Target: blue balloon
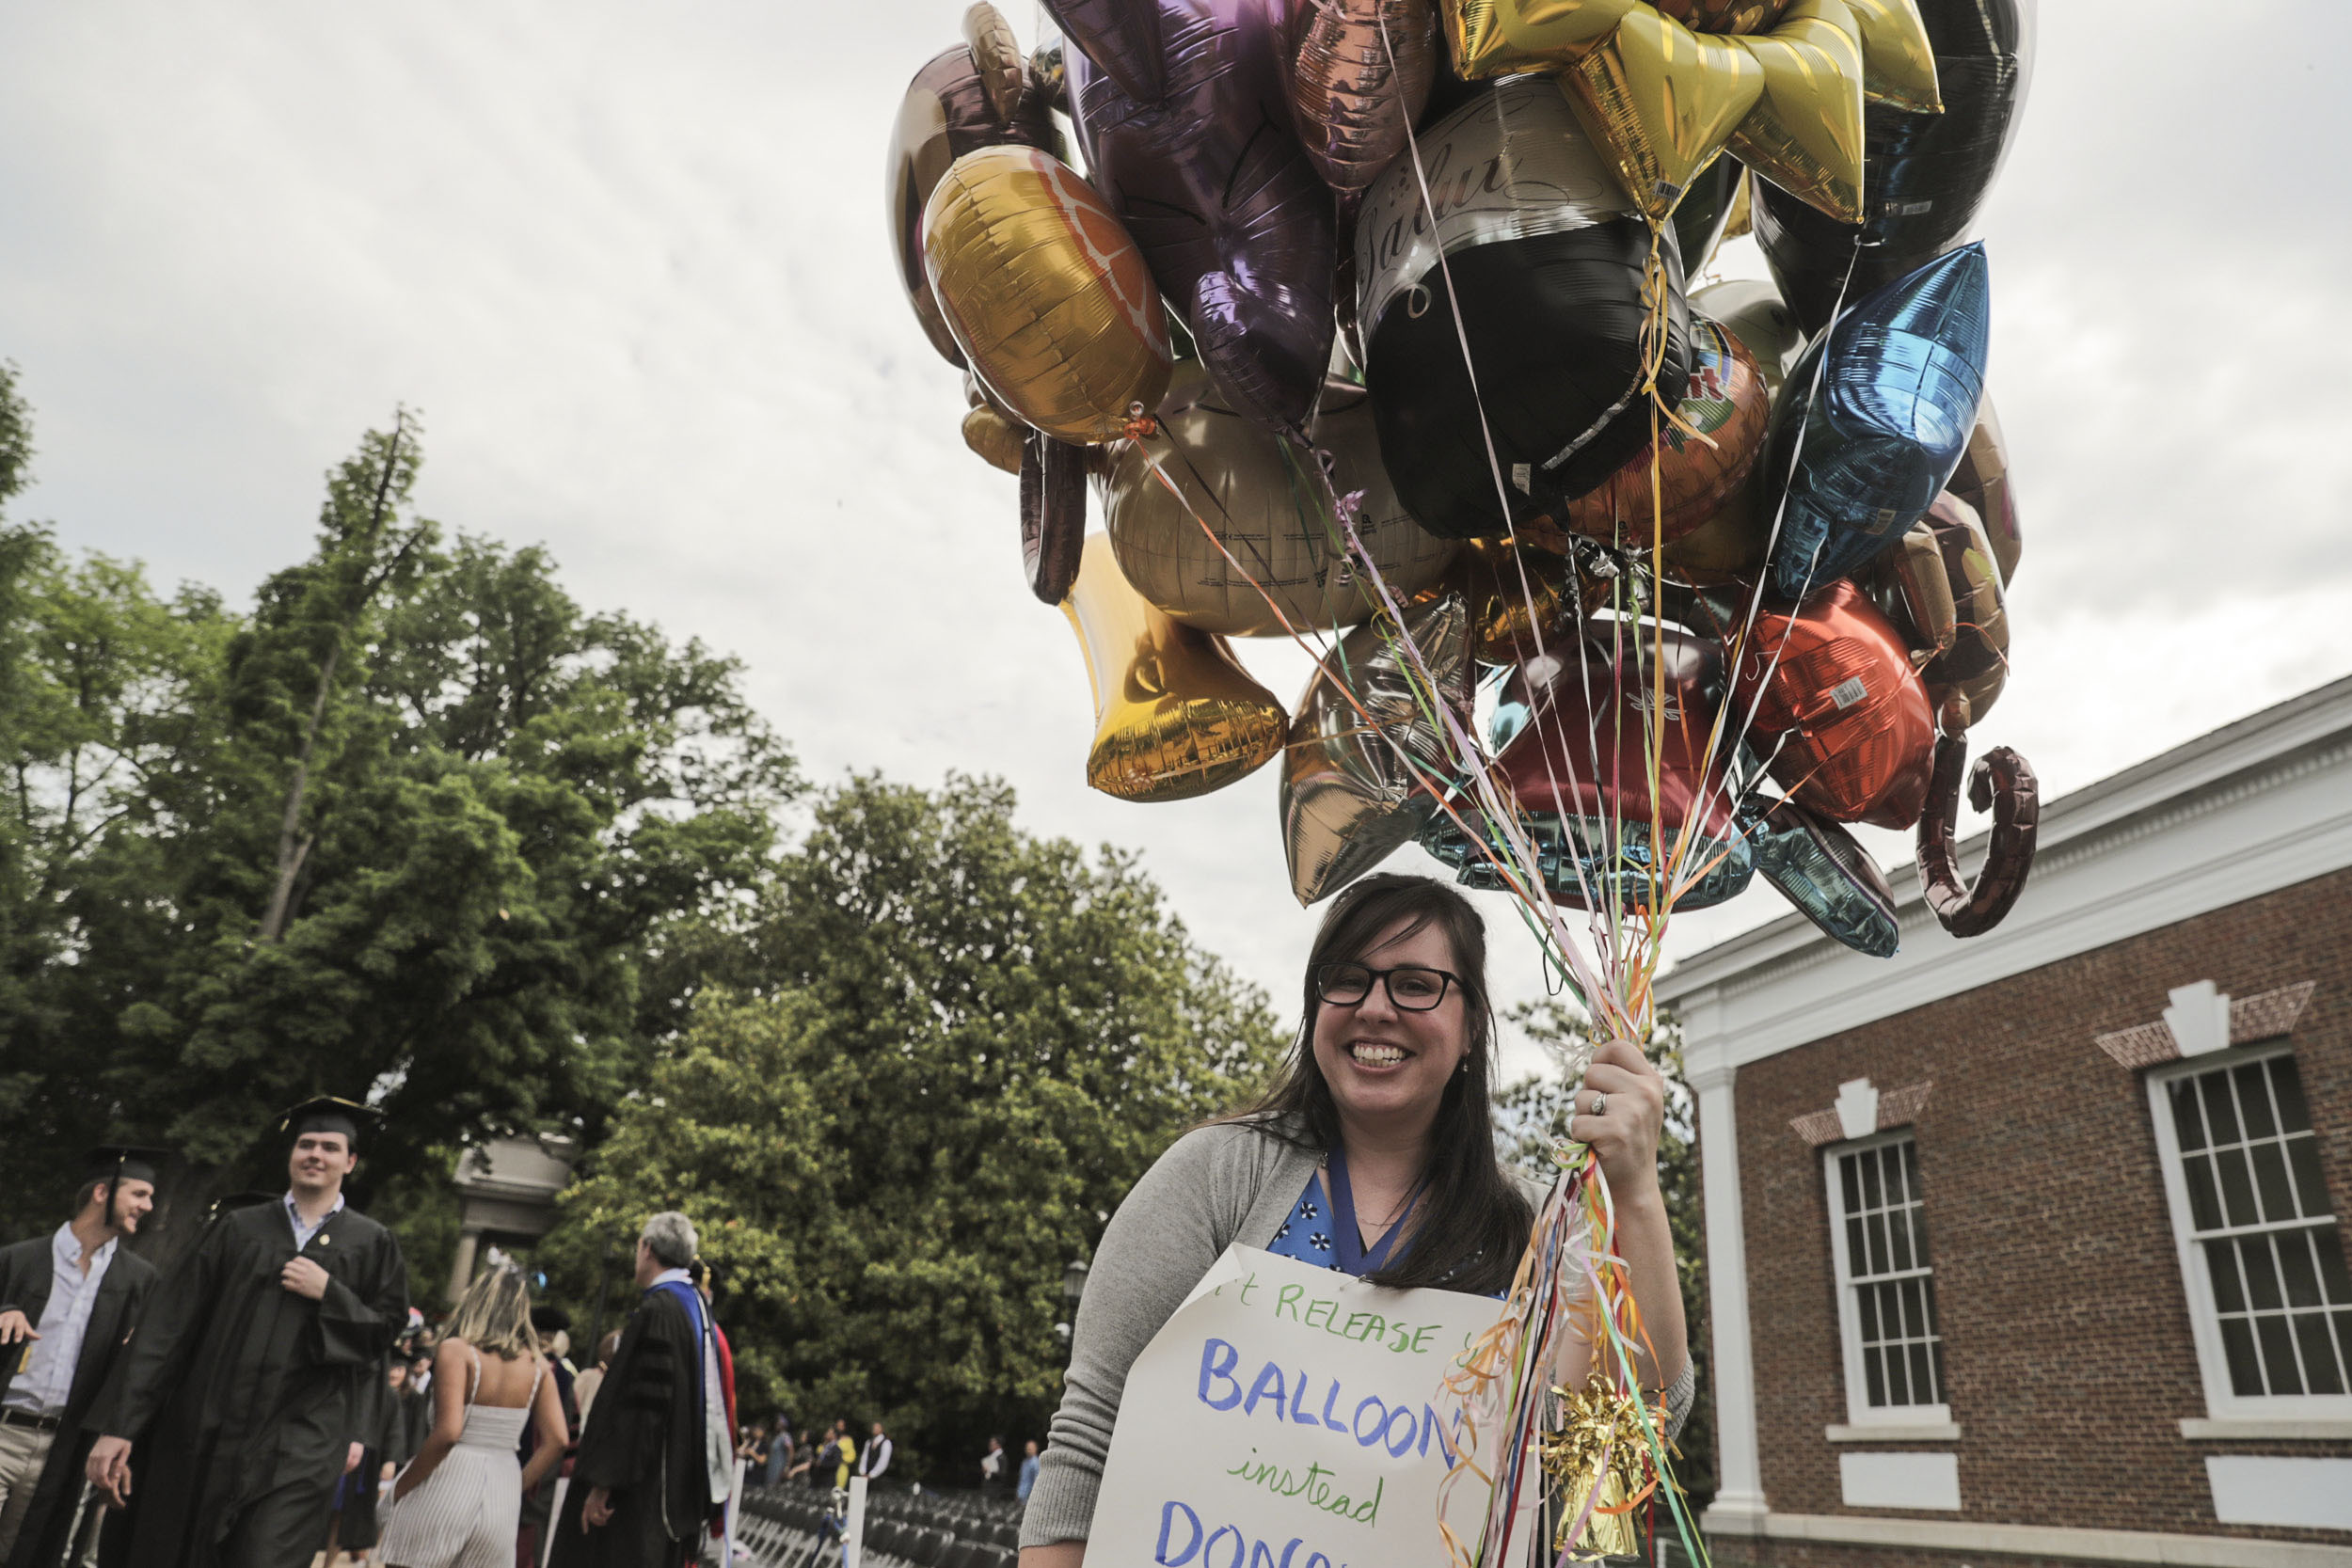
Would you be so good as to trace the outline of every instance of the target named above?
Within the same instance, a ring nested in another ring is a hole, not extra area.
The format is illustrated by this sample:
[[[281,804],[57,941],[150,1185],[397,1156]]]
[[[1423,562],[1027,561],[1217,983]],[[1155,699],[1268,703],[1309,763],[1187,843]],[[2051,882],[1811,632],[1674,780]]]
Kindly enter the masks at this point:
[[[1817,816],[1791,800],[1759,802],[1756,809],[1742,814],[1741,828],[1755,847],[1757,872],[1815,925],[1848,947],[1874,957],[1890,958],[1899,948],[1899,931],[1892,885],[1856,840],[1839,825]]]
[[[1546,885],[1555,897],[1575,908],[1587,908],[1613,896],[1627,911],[1637,910],[1652,901],[1654,865],[1648,824],[1629,821],[1614,825],[1601,818],[1531,812],[1525,818]],[[1757,865],[1749,840],[1735,832],[1727,842],[1699,835],[1686,852],[1685,866],[1708,869],[1672,901],[1677,911],[1702,909],[1729,900],[1746,889]],[[1419,844],[1432,856],[1455,869],[1457,882],[1474,889],[1496,891],[1507,886],[1490,848],[1471,839],[1449,818],[1439,815],[1421,834]]]
[[[1765,464],[1764,516],[1780,507],[1779,530],[1769,562],[1772,589],[1791,600],[1858,570],[1897,541],[1937,498],[1963,456],[1982,397],[1989,345],[1989,271],[1983,246],[1979,242],[1947,253],[1861,300],[1812,346],[1788,376],[1774,412]]]

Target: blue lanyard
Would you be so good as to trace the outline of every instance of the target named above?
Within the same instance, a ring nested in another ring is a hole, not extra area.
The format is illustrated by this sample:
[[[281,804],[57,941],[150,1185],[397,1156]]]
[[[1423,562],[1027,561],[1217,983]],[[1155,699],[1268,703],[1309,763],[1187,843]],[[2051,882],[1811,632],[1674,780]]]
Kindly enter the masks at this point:
[[[1336,1142],[1327,1154],[1338,1261],[1342,1272],[1358,1278],[1383,1267],[1413,1208],[1429,1181],[1427,1174],[1414,1188],[1393,1222],[1374,1246],[1367,1250],[1362,1244],[1343,1147]]]

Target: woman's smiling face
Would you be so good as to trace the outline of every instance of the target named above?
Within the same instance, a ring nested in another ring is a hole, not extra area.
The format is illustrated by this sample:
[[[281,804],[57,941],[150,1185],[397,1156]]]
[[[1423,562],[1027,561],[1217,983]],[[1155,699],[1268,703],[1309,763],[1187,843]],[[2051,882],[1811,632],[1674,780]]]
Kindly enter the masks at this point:
[[[1458,1069],[1469,1049],[1468,999],[1460,984],[1447,984],[1442,1001],[1431,1011],[1409,1011],[1395,1007],[1385,985],[1375,982],[1359,1004],[1318,1002],[1311,1040],[1315,1060],[1344,1119],[1357,1122],[1424,1125],[1438,1111],[1448,1079]],[[1375,971],[1414,966],[1460,974],[1458,961],[1442,929],[1433,920],[1407,933],[1409,917],[1387,928],[1357,961]]]

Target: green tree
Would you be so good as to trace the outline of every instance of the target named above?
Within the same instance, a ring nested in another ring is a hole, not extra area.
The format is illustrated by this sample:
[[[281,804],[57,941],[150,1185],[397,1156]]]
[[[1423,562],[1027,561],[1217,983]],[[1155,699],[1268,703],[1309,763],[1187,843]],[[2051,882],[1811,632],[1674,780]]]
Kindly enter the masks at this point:
[[[69,568],[42,538],[1,588],[23,600],[25,657],[6,687],[8,754],[21,781],[7,898],[24,979],[14,1007],[40,1026],[0,1064],[1,1158],[33,1166],[111,1132],[172,1142],[197,1164],[183,1201],[276,1174],[266,1117],[281,1105],[320,1091],[378,1101],[389,1124],[362,1171],[373,1188],[427,1194],[454,1145],[511,1128],[565,1126],[594,1138],[609,1107],[641,1079],[689,977],[665,957],[681,924],[705,927],[759,882],[772,851],[774,812],[799,788],[790,754],[741,700],[738,664],[622,616],[587,614],[561,590],[546,554],[462,538],[451,547],[412,505],[421,452],[405,414],[330,473],[313,554],[262,584],[250,615],[233,618],[199,591],[159,603],[134,568],[94,558]],[[44,1212],[54,1195],[13,1182],[0,1206]],[[44,904],[36,874],[63,868]]]
[[[1682,1299],[1691,1353],[1697,1370],[1697,1400],[1677,1445],[1682,1457],[1677,1474],[1697,1508],[1710,1502],[1718,1483],[1711,1390],[1703,1206],[1694,1101],[1683,1074],[1679,1026],[1670,1018],[1661,1018],[1653,1052],[1669,1091],[1660,1151],[1660,1180],[1677,1256]],[[1514,1007],[1507,1020],[1552,1056],[1555,1071],[1512,1085],[1497,1098],[1498,1143],[1503,1157],[1547,1180],[1557,1172],[1549,1150],[1566,1135],[1577,1069],[1589,1053],[1591,1042],[1586,1020],[1554,999]]]
[[[1255,1089],[1284,1045],[1263,996],[1198,948],[1128,855],[1026,834],[1013,824],[1013,794],[1000,784],[956,777],[935,793],[857,776],[820,798],[807,839],[783,860],[749,930],[707,944],[707,970],[726,983],[700,995],[684,1036],[622,1113],[544,1253],[576,1304],[625,1285],[626,1241],[648,1212],[676,1206],[695,1218],[728,1294],[723,1309],[749,1402],[781,1402],[807,1420],[879,1417],[892,1421],[914,1464],[977,1453],[989,1432],[1042,1433],[1065,1354],[1054,1332],[1064,1264],[1089,1253],[1112,1208],[1173,1137]]]

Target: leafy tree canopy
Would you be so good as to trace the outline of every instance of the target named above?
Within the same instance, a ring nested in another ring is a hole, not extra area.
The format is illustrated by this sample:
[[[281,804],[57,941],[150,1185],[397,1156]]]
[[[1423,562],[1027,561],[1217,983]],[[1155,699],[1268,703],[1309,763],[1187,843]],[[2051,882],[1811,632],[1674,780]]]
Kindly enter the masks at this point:
[[[675,1015],[680,973],[663,958],[677,928],[712,927],[760,880],[772,852],[775,812],[800,786],[789,752],[742,700],[737,662],[622,616],[587,613],[561,590],[545,552],[444,536],[411,503],[421,451],[405,413],[329,473],[313,553],[262,583],[245,616],[199,588],[159,597],[136,566],[94,556],[69,562],[40,531],[0,532],[1,736],[12,786],[0,813],[0,1218],[20,1234],[63,1199],[58,1156],[108,1134],[172,1143],[197,1164],[186,1199],[279,1177],[266,1117],[314,1092],[378,1101],[389,1119],[362,1173],[383,1181],[421,1175],[450,1145],[510,1128],[569,1125],[593,1137]],[[0,481],[24,443],[0,395]]]
[[[1180,1132],[1235,1104],[1261,1083],[1285,1044],[1263,996],[1197,947],[1130,856],[1028,835],[1013,825],[1013,794],[999,783],[954,777],[937,793],[857,776],[818,798],[807,839],[783,860],[749,928],[707,945],[707,969],[723,982],[699,997],[683,1038],[620,1114],[588,1177],[567,1193],[560,1229],[537,1256],[582,1307],[604,1287],[608,1327],[627,1309],[628,1242],[646,1213],[675,1206],[695,1219],[723,1282],[723,1307],[751,1410],[779,1402],[803,1421],[889,1419],[909,1455],[977,1454],[988,1433],[1041,1435],[1060,1383],[1063,1268],[1090,1248],[1128,1187]]]

